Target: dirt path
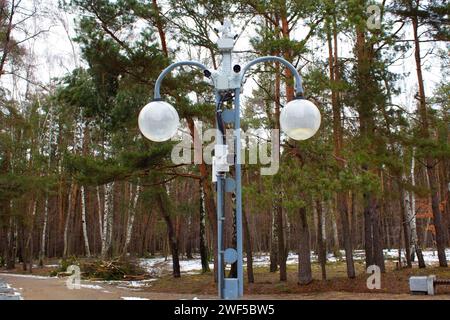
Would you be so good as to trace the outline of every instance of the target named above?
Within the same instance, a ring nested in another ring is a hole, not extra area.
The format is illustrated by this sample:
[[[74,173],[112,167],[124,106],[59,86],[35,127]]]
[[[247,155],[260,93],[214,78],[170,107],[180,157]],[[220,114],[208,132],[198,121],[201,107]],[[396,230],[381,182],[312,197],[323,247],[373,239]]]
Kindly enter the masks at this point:
[[[205,296],[190,294],[184,294],[162,293],[143,291],[141,289],[127,288],[116,285],[100,282],[82,281],[81,289],[68,289],[66,285],[65,279],[34,276],[14,274],[0,273],[0,277],[20,294],[26,300],[114,300],[137,299],[162,300],[199,299],[216,299],[216,296]],[[414,296],[406,294],[364,293],[336,292],[326,292],[322,293],[298,294],[270,295],[246,295],[244,299],[252,299],[263,300],[272,299],[295,300],[420,300],[427,299],[450,300],[450,295],[424,296]]]
[[[139,289],[126,288],[101,282],[81,281],[81,289],[69,289],[66,285],[66,279],[44,277],[13,274],[0,273],[0,277],[20,294],[26,300],[124,300],[124,297],[128,298],[158,300],[165,300],[192,299],[196,298],[201,299],[211,299],[215,297],[182,294],[144,292]]]

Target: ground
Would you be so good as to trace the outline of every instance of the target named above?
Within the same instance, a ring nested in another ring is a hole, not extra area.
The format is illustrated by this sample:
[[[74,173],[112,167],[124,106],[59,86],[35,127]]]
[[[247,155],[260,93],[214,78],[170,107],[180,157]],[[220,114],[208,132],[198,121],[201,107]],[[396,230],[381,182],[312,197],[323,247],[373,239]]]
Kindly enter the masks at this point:
[[[416,268],[396,270],[395,261],[387,261],[387,272],[382,275],[381,290],[368,290],[366,284],[368,275],[364,271],[364,264],[357,260],[356,267],[358,276],[354,279],[347,279],[346,274],[345,263],[341,262],[330,263],[327,267],[328,280],[322,282],[318,263],[313,263],[313,282],[306,286],[297,286],[295,265],[288,265],[288,282],[279,283],[278,273],[268,273],[266,267],[255,267],[255,284],[245,284],[245,299],[297,299],[301,300],[322,299],[343,299],[347,300],[358,299],[450,299],[450,287],[442,287],[438,289],[439,294],[433,297],[427,296],[414,296],[409,294],[408,280],[411,275],[426,275],[433,274],[442,279],[450,279],[450,268],[440,268],[432,265],[425,269]],[[53,268],[36,268],[33,275],[24,275],[20,269],[8,273],[0,272],[0,277],[21,294],[23,299],[94,299],[98,300],[121,299],[215,299],[217,295],[212,273],[202,274],[198,271],[185,272],[180,279],[175,279],[166,271],[159,274],[158,278],[142,281],[124,282],[82,281],[81,289],[68,290],[65,278],[47,277]]]
[[[381,276],[381,290],[368,290],[367,285],[367,279],[369,275],[365,273],[364,263],[356,262],[357,275],[356,279],[347,279],[345,263],[339,262],[327,265],[327,272],[328,280],[322,281],[319,264],[313,263],[313,283],[303,286],[297,284],[297,268],[293,265],[288,266],[288,282],[279,282],[279,273],[269,273],[266,268],[255,268],[255,284],[245,284],[245,294],[257,297],[262,297],[270,292],[269,298],[275,298],[279,297],[290,299],[303,298],[307,297],[320,299],[339,298],[347,299],[351,297],[365,299],[425,298],[422,296],[410,296],[409,291],[409,277],[413,275],[426,275],[433,274],[442,279],[450,279],[450,268],[429,267],[425,269],[414,268],[397,270],[394,262],[387,262],[387,272]],[[146,291],[157,292],[167,292],[192,293],[201,295],[214,294],[216,291],[211,273],[206,274],[191,274],[183,276],[179,279],[173,279],[170,275],[166,275],[145,288]],[[439,294],[436,298],[450,299],[450,287],[442,287],[438,289]]]

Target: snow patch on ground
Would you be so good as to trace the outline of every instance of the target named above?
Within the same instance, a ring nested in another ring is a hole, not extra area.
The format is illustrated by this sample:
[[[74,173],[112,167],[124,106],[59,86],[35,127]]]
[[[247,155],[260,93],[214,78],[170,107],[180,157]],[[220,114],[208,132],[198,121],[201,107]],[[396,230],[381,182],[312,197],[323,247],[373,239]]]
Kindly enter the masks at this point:
[[[101,290],[104,288],[98,285],[82,284],[79,286],[82,288],[89,289],[97,290]]]
[[[10,289],[7,291],[11,290],[10,292],[6,293],[0,293],[0,297],[2,296],[11,297],[11,296],[15,298],[12,300],[24,300],[20,292],[19,292],[9,284],[2,281],[1,283],[0,281],[0,287],[3,288]]]
[[[140,263],[141,267],[151,274],[153,274],[156,276],[161,276],[165,272],[172,270],[172,259],[163,257],[156,257],[154,258],[144,259],[140,259]],[[198,259],[186,260],[180,260],[180,266],[181,272],[188,274],[192,272],[195,274],[199,272],[194,272],[202,269],[200,258],[199,256]],[[213,263],[210,263],[210,268],[213,269]]]
[[[135,281],[131,281],[127,283],[128,288],[129,287],[136,288],[140,288],[148,286],[151,282],[157,281],[157,279],[145,279],[147,280]]]
[[[28,278],[38,279],[42,280],[46,280],[52,278],[56,278],[58,277],[41,276],[31,275],[23,274],[5,273],[0,273],[0,277],[1,275],[13,277]]]
[[[435,264],[439,262],[438,255],[436,250],[425,250],[422,252],[426,264]],[[385,253],[385,257],[393,259],[398,259],[398,250],[391,250],[389,251],[385,250],[384,255]],[[450,261],[450,248],[446,249],[446,255],[447,261]],[[406,251],[402,249],[401,254],[403,259],[405,259]],[[416,260],[417,262],[417,257]]]
[[[126,300],[150,300],[150,299],[139,297],[121,297],[121,299]]]
[[[150,273],[160,277],[164,273],[171,272],[172,268],[172,258],[156,257],[155,258],[143,259],[140,260],[140,265]],[[202,269],[200,257],[195,256],[195,259],[187,260],[180,260],[180,268],[182,273],[187,274],[198,274]],[[253,266],[258,267],[268,267],[270,264],[270,253],[256,253],[253,257]],[[424,250],[423,254],[425,262],[428,265],[436,264],[438,261],[437,251],[433,250]],[[327,263],[335,263],[339,261],[345,261],[345,250],[339,250],[340,257],[330,253],[327,254]],[[389,250],[385,248],[384,253],[385,259],[398,259],[398,250],[394,249]],[[294,252],[290,252],[287,258],[287,265],[293,265],[298,264],[298,255]],[[365,258],[365,250],[353,250],[353,257],[355,261],[363,261]],[[318,258],[316,254],[311,252],[311,262],[317,262]],[[450,260],[450,247],[446,251],[447,260]],[[402,253],[402,257],[404,260],[405,253],[403,249]],[[209,268],[213,269],[213,264],[211,263]],[[246,263],[246,258],[244,258],[244,267]],[[155,279],[150,279],[154,281]]]
[[[49,268],[58,268],[61,266],[58,264],[46,264],[42,267]],[[39,268],[40,266],[36,264],[33,264],[33,268]]]
[[[132,281],[95,281],[98,282],[105,283],[105,284],[117,286],[119,288],[128,289],[132,291],[141,291],[141,289],[147,287],[151,286],[151,283],[158,280],[157,278],[154,278],[150,279]]]

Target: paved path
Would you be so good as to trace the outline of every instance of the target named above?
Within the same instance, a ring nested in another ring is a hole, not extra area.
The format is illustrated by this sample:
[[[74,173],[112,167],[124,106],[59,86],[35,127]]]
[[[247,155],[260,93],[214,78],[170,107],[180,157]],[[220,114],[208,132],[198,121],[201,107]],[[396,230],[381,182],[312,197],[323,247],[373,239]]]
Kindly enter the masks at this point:
[[[0,278],[0,300],[20,300],[20,295],[15,293],[14,289],[9,286],[4,279]]]
[[[24,300],[129,300],[139,299],[146,300],[159,300],[200,299],[213,299],[216,297],[210,296],[203,296],[192,294],[180,294],[164,293],[146,292],[139,288],[129,288],[102,282],[82,281],[80,289],[69,289],[66,284],[66,279],[60,278],[1,273],[0,277],[18,291]]]

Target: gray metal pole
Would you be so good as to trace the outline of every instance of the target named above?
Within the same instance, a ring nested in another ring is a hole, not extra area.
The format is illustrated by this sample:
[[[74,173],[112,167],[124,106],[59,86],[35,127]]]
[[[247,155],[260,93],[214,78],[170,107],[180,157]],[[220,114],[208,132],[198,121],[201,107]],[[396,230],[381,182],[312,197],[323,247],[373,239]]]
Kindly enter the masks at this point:
[[[223,224],[224,214],[223,210],[224,196],[224,178],[223,173],[217,172],[216,193],[217,191],[217,209],[216,207],[217,215],[217,270],[218,292],[219,297],[222,299],[224,298],[223,285],[224,285],[223,254]],[[220,145],[223,138],[221,133],[216,118],[216,145]],[[216,91],[215,97],[216,103],[216,109],[219,104],[221,99],[220,94]]]
[[[241,170],[241,139],[240,116],[240,88],[235,90],[234,106],[235,106],[235,141],[235,171],[236,193],[236,221],[237,259],[237,263],[238,289],[238,293],[239,297],[243,297],[243,285],[244,281],[243,272],[243,238],[242,215],[242,193]]]

